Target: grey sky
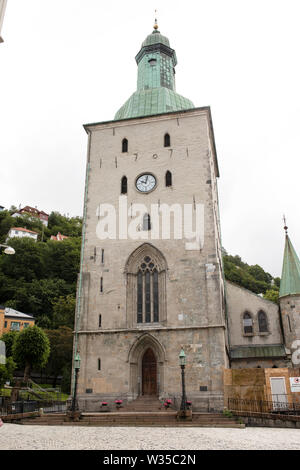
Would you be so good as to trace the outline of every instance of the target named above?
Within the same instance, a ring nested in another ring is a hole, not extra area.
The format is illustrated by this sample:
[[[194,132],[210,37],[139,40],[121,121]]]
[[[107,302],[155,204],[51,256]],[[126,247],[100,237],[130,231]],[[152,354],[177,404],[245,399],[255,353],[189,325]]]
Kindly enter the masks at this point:
[[[170,41],[177,54],[176,83],[177,91],[193,101],[196,106],[211,106],[220,171],[219,190],[223,245],[230,254],[238,254],[249,264],[260,264],[273,275],[280,275],[284,241],[282,214],[286,214],[291,238],[298,253],[300,248],[299,188],[300,148],[299,118],[300,110],[299,86],[300,82],[299,49],[299,0],[191,0],[184,2],[177,0],[112,0],[108,2],[96,0],[8,0],[2,33],[5,42],[0,45],[0,114],[1,204],[8,208],[12,205],[31,205],[47,212],[54,210],[71,215],[82,215],[87,137],[81,124],[113,119],[115,113],[136,88],[136,66],[134,58],[146,36],[152,31],[154,11],[157,7],[159,29]]]

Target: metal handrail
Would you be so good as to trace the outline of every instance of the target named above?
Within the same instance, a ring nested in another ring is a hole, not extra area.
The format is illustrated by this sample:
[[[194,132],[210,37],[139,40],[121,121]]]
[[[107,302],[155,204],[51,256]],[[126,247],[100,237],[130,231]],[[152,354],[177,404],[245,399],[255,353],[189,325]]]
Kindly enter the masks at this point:
[[[258,399],[254,400],[250,399],[233,398],[228,398],[228,408],[230,411],[258,413],[268,413],[284,415],[300,415],[300,403],[289,400],[289,397],[286,395],[276,395],[276,399],[274,399],[275,395],[273,395],[272,400],[262,400]]]

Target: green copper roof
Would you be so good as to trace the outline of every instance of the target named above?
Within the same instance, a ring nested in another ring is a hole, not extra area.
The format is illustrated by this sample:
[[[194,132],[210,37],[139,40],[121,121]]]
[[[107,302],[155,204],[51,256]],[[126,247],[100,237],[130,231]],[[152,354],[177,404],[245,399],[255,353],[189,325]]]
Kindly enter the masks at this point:
[[[158,30],[155,30],[151,33],[153,34],[148,35],[144,42],[142,44],[142,48],[149,45],[160,43],[170,47],[170,44],[168,38],[162,35],[161,34]]]
[[[282,357],[286,356],[285,349],[283,345],[260,345],[258,346],[239,346],[231,348],[230,353],[231,359],[255,358],[276,357]]]
[[[151,115],[181,110],[195,108],[192,102],[171,90],[161,87],[159,88],[155,88],[148,90],[138,91],[133,94],[120,109],[116,114],[114,119],[117,120],[141,116]]]
[[[158,31],[154,30],[152,34],[148,35],[136,57],[136,61],[138,65],[137,89],[119,110],[116,114],[114,119],[118,120],[183,110],[194,108],[193,102],[175,92],[175,67],[177,63],[176,52],[170,48],[169,40]]]
[[[288,235],[286,235],[282,274],[280,285],[280,290],[279,297],[294,294],[300,294],[300,262],[297,253],[296,253]]]

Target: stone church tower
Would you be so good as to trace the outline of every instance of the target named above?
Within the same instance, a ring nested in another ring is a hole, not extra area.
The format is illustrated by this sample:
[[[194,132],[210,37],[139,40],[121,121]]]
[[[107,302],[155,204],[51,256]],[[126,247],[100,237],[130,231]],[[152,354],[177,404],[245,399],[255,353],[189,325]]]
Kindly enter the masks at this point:
[[[297,254],[292,244],[287,232],[287,227],[285,227],[286,233],[285,246],[279,296],[281,316],[282,320],[284,337],[286,347],[292,352],[291,359],[293,366],[299,366],[299,353],[292,354],[294,350],[299,349],[300,343],[300,262]]]
[[[136,57],[138,68],[137,90],[119,110],[112,121],[84,125],[88,138],[88,147],[81,268],[78,286],[74,352],[80,352],[81,364],[78,385],[79,408],[86,410],[98,410],[102,400],[112,402],[116,399],[131,401],[142,395],[154,395],[161,399],[171,398],[179,407],[181,396],[181,374],[178,357],[182,347],[187,357],[186,374],[186,393],[195,410],[219,410],[223,408],[223,369],[228,366],[226,339],[226,326],[217,189],[218,167],[210,108],[195,108],[191,102],[175,92],[175,79],[176,53],[155,25],[153,33],[147,37]]]

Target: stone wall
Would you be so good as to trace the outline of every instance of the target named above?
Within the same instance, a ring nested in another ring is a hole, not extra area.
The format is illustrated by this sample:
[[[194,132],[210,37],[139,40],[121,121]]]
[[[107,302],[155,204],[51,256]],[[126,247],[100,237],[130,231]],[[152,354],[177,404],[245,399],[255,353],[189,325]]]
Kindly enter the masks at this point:
[[[232,347],[237,346],[266,345],[283,344],[283,339],[281,331],[279,308],[277,304],[267,300],[244,288],[230,282],[226,280],[226,293],[228,313],[230,344]],[[245,311],[249,312],[252,316],[253,322],[253,335],[245,334],[243,330],[243,315]],[[257,313],[261,310],[267,314],[268,332],[259,333]]]
[[[300,295],[290,295],[280,299],[280,304],[282,319],[284,330],[285,339],[287,347],[292,349],[292,351],[300,346]],[[299,344],[293,346],[293,342],[298,340]]]

